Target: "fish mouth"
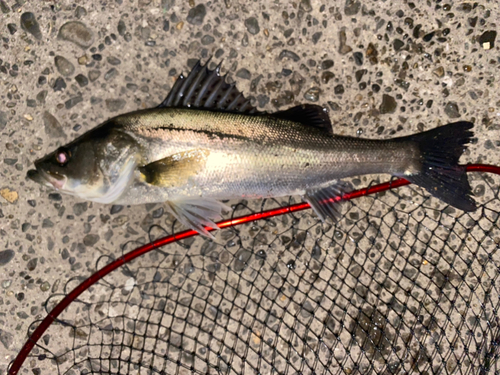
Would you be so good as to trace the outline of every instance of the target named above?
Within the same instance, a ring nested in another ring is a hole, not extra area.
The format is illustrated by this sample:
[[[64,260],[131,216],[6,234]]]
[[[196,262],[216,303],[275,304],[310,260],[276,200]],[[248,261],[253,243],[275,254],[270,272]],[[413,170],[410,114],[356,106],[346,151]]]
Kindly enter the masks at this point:
[[[66,176],[62,176],[51,172],[37,169],[35,170],[30,170],[26,173],[28,178],[35,182],[46,186],[53,187],[58,190],[63,188],[67,180]]]

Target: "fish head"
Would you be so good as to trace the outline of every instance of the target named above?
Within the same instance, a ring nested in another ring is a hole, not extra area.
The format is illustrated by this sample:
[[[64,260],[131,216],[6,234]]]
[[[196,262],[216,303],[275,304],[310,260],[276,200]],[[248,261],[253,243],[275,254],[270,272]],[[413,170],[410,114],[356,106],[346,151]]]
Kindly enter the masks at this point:
[[[72,142],[55,150],[34,163],[36,169],[28,171],[27,177],[32,180],[45,186],[52,187],[63,193],[76,196],[88,200],[104,203],[110,203],[116,200],[123,192],[132,180],[138,154],[136,144],[132,138],[125,133],[114,131],[105,131],[97,129],[89,132]]]

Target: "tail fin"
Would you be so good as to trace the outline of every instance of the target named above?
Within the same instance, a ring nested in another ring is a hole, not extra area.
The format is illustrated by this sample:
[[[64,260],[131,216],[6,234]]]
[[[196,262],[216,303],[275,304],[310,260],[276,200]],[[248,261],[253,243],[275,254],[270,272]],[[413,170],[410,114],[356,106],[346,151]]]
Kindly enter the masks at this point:
[[[403,177],[411,182],[426,189],[430,194],[455,207],[467,212],[476,210],[476,204],[471,195],[471,190],[466,173],[466,167],[458,165],[459,159],[473,135],[472,129],[473,123],[463,121],[450,124],[408,137],[398,138],[402,141],[412,141],[418,143],[421,153],[422,171],[414,175]]]

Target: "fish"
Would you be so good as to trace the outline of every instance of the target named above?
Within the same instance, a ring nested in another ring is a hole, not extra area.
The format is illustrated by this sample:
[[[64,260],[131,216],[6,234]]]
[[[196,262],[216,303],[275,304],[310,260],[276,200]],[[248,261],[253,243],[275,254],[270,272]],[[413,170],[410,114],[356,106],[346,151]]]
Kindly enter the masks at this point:
[[[103,204],[137,205],[148,203],[160,203],[185,226],[213,239],[209,229],[218,229],[216,221],[232,209],[220,201],[235,199],[251,199],[299,196],[308,203],[321,220],[339,220],[343,198],[353,188],[345,179],[368,174],[386,174],[404,178],[426,190],[433,196],[450,205],[466,212],[474,211],[476,207],[464,166],[459,164],[459,159],[471,140],[473,123],[460,121],[408,136],[386,139],[369,139],[336,135],[327,110],[319,105],[303,104],[272,113],[257,110],[235,85],[227,82],[227,75],[220,75],[221,63],[212,69],[198,61],[187,76],[180,75],[163,102],[157,107],[130,112],[111,118],[33,163],[36,168],[28,171],[27,178],[78,198]]]

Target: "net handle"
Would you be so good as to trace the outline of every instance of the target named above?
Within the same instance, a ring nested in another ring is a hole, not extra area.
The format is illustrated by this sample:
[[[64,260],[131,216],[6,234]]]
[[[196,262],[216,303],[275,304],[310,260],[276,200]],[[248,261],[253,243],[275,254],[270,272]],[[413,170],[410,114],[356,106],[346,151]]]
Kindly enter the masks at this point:
[[[66,308],[72,302],[91,286],[104,277],[123,265],[142,255],[160,247],[188,238],[198,235],[198,232],[191,230],[187,230],[161,238],[135,249],[124,255],[97,271],[75,288],[55,306],[32,333],[11,365],[8,371],[8,375],[17,375],[21,367],[29,354],[38,341],[52,323]],[[220,229],[227,228],[263,219],[300,211],[310,208],[308,203],[297,204],[239,217],[217,223]],[[411,184],[407,179],[399,178],[388,182],[353,191],[342,196],[343,200],[349,200],[404,186]],[[500,175],[500,167],[498,166],[479,164],[466,165],[467,172],[485,172]],[[205,227],[209,232],[216,229]]]

